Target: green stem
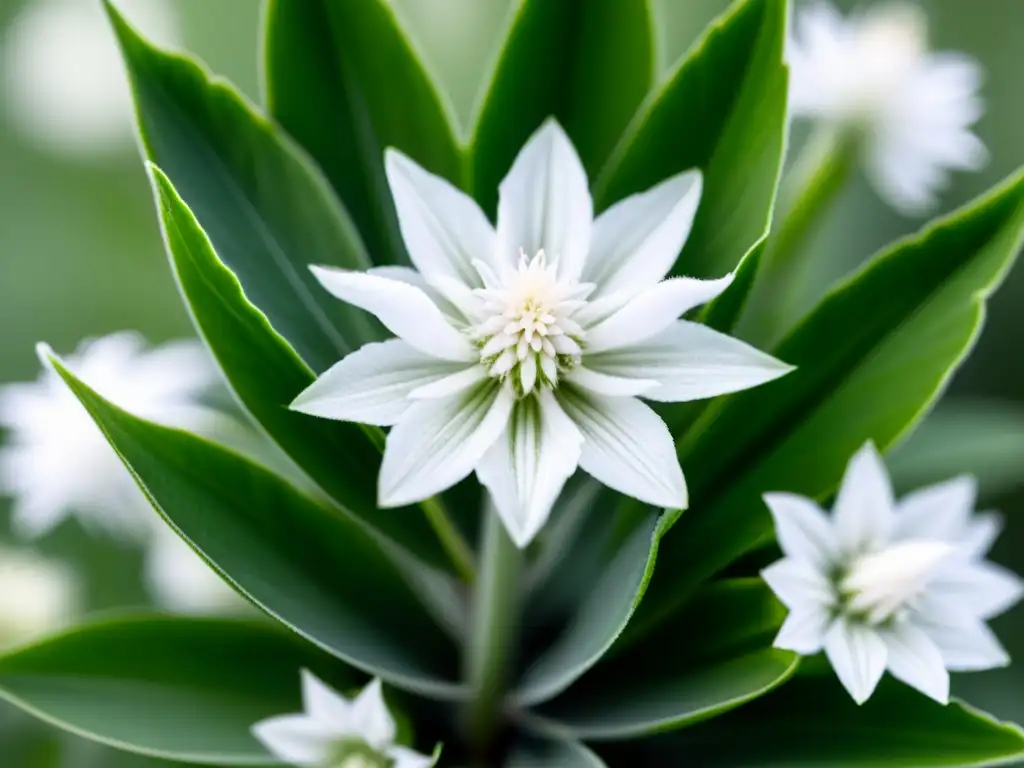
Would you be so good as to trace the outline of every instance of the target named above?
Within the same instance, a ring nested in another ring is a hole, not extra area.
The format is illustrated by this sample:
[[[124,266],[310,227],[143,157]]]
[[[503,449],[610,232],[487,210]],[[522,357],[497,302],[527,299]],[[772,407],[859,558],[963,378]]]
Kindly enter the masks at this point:
[[[435,497],[424,500],[419,505],[451,560],[461,578],[468,584],[472,585],[476,577],[476,571],[473,552],[449,516],[440,500]]]
[[[810,137],[787,177],[781,197],[781,214],[776,217],[776,225],[769,236],[749,305],[742,318],[740,336],[760,346],[770,346],[786,328],[799,304],[812,255],[805,247],[821,217],[841,189],[853,167],[857,149],[855,136],[849,132],[830,127],[823,127]]]
[[[523,553],[510,539],[493,505],[488,501],[481,539],[480,574],[474,594],[472,626],[466,652],[466,674],[471,690],[471,699],[468,703],[466,725],[468,738],[481,759],[485,759],[488,749],[501,726],[502,706],[517,648],[521,603],[521,578],[523,567]]]

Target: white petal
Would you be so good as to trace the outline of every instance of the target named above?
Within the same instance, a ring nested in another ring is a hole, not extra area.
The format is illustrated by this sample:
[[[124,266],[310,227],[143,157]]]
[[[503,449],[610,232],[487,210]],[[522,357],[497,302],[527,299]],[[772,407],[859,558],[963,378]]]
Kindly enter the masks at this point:
[[[655,506],[677,509],[685,508],[688,502],[686,487],[671,435],[661,418],[645,404],[633,398],[613,398],[592,394],[564,385],[557,392],[560,402],[582,433],[585,439],[580,458],[581,468],[612,489]]]
[[[949,676],[938,648],[925,632],[909,623],[901,623],[897,627],[884,631],[881,636],[887,648],[887,668],[893,676],[942,704],[947,704],[949,697]]]
[[[412,405],[410,395],[414,390],[445,380],[455,372],[480,368],[446,361],[423,354],[402,340],[394,340],[368,344],[350,354],[325,372],[293,401],[290,408],[313,416],[384,426],[396,424]]]
[[[851,458],[847,466],[834,507],[833,524],[837,534],[839,547],[848,554],[858,554],[863,551],[877,549],[889,541],[894,523],[894,501],[888,474],[873,444],[869,441]]]
[[[427,498],[457,483],[469,474],[506,426],[514,400],[509,388],[488,381],[450,398],[418,401],[389,433],[379,479],[379,506],[395,507]]]
[[[673,324],[682,314],[720,295],[732,281],[732,274],[717,280],[699,280],[688,278],[671,278],[639,293],[620,309],[588,330],[586,337],[589,352],[594,353],[638,344],[658,334]]]
[[[480,278],[472,263],[476,258],[490,262],[495,249],[495,233],[483,212],[474,201],[446,180],[428,172],[396,149],[389,148],[385,153],[385,170],[395,204],[402,236],[413,264],[426,278],[431,279],[436,275],[455,278],[468,285],[479,286]]]
[[[487,371],[483,366],[476,364],[460,370],[434,382],[422,385],[409,393],[409,397],[413,399],[429,399],[450,396],[463,391],[488,377]]]
[[[597,284],[600,295],[607,295],[620,290],[638,291],[658,282],[671,270],[691,230],[701,196],[702,176],[700,170],[690,170],[672,177],[642,193],[635,194],[618,202],[598,217],[594,224],[591,246],[582,277],[583,281]]]
[[[703,399],[758,386],[790,372],[792,367],[740,341],[700,324],[679,319],[656,335],[640,343],[593,354],[588,349],[583,362],[590,370],[618,377],[656,380],[660,385],[642,393],[645,399],[666,402],[679,402]]]
[[[968,522],[967,529],[961,544],[963,551],[970,556],[983,557],[988,553],[1002,529],[1003,525],[1003,520],[1001,515],[995,512],[984,512],[976,515]]]
[[[256,723],[252,728],[253,736],[263,744],[274,757],[296,766],[319,766],[329,757],[331,745],[337,734],[324,729],[320,724],[303,715],[287,715],[270,718]]]
[[[955,601],[976,616],[983,619],[991,618],[1004,612],[1018,602],[1024,594],[1024,581],[1014,573],[996,564],[985,561],[970,560],[962,562],[952,562],[937,575],[928,586],[928,593],[944,601]]]
[[[394,746],[387,750],[387,755],[393,762],[392,768],[431,768],[434,764],[434,757],[423,755],[406,747],[400,746]]]
[[[786,557],[761,570],[761,576],[782,603],[792,611],[830,608],[836,601],[835,593],[830,580],[824,572],[806,561],[796,560]]]
[[[835,540],[836,536],[830,520],[817,504],[810,499],[794,494],[777,492],[764,494],[763,498],[774,519],[776,535],[781,548],[787,557],[807,562],[819,570],[824,570],[837,559],[838,553]]]
[[[573,383],[593,393],[619,397],[625,397],[639,395],[647,392],[659,386],[659,382],[652,379],[626,377],[618,375],[611,375],[594,370],[584,366],[578,366],[565,375],[564,379]]]
[[[350,733],[360,736],[372,747],[378,750],[384,749],[394,742],[396,731],[395,722],[384,700],[380,678],[375,678],[360,692],[353,702],[351,708]]]
[[[831,614],[825,609],[807,609],[790,612],[773,642],[774,647],[792,651],[807,656],[816,654],[822,649],[825,638],[832,620]]]
[[[547,520],[553,505],[565,483],[578,466],[583,437],[548,390],[541,390],[537,396],[521,400],[516,404],[506,431],[489,449],[477,467],[477,475],[492,495],[497,510],[512,540],[521,548],[527,546]]]
[[[445,315],[464,322],[465,318],[462,310],[450,301],[437,289],[428,283],[424,276],[416,270],[410,267],[395,265],[381,265],[366,270],[366,274],[385,278],[409,284],[422,290],[427,296]]]
[[[477,356],[474,348],[467,338],[449,323],[442,312],[422,290],[408,283],[366,273],[312,265],[311,270],[324,287],[335,296],[374,315],[391,331],[414,347],[429,355],[446,360],[473,361]]]
[[[863,625],[841,618],[834,622],[826,636],[824,646],[825,652],[837,676],[857,704],[862,704],[871,696],[885,670],[887,661],[887,649],[885,644],[875,631]]]
[[[515,160],[509,173],[500,185],[497,224],[500,258],[510,265],[517,264],[521,250],[531,257],[541,250],[558,261],[558,275],[561,280],[571,282],[579,279],[590,244],[593,209],[585,171],[572,143],[554,119],[549,119],[532,135]]]
[[[950,480],[923,488],[900,499],[897,506],[893,536],[900,539],[935,539],[952,543],[960,543],[964,537],[977,495],[977,483],[973,477],[965,475]]]
[[[350,719],[350,704],[347,699],[336,692],[307,670],[303,668],[301,675],[303,705],[307,715],[327,731],[342,729]]]
[[[924,600],[910,619],[925,632],[938,648],[942,656],[945,667],[951,671],[979,671],[1007,666],[1010,662],[1009,655],[983,620],[952,602]]]

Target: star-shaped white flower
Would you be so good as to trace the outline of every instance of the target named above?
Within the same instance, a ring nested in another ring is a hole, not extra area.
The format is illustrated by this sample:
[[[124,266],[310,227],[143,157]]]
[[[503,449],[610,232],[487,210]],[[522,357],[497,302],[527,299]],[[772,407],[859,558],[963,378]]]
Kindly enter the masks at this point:
[[[0,648],[4,648],[59,629],[71,621],[77,611],[79,597],[73,572],[61,563],[45,559],[31,552],[0,547]]]
[[[1010,659],[984,621],[1008,609],[1021,597],[1024,587],[1020,578],[983,558],[1000,530],[1000,519],[992,513],[971,516],[977,488],[972,477],[958,477],[894,500],[887,472],[870,441],[850,460],[830,518],[812,500],[788,493],[771,493],[764,496],[774,518],[777,538],[786,557],[764,570],[761,575],[790,612],[773,644],[809,656],[823,649],[840,680],[858,704],[868,700],[886,669],[896,678],[945,704],[949,695],[949,671],[972,671],[1004,666]]]
[[[415,268],[388,267],[359,272],[313,267],[322,284],[337,297],[372,313],[399,338],[365,346],[329,369],[291,407],[318,416],[391,427],[379,480],[379,505],[390,508],[421,500],[448,488],[474,471],[491,493],[511,538],[522,548],[543,525],[563,485],[578,466],[613,489],[659,507],[685,508],[688,495],[671,436],[656,412],[636,398],[670,402],[706,398],[755,386],[787,373],[790,367],[736,340],[679,317],[723,292],[732,275],[718,280],[666,279],[690,231],[701,193],[700,171],[687,171],[617,203],[595,220],[586,176],[572,143],[554,120],[547,121],[528,141],[500,186],[496,229],[469,197],[392,149],[386,153],[386,171],[406,246]]]
[[[435,764],[435,759],[395,743],[396,724],[384,701],[380,679],[374,679],[351,701],[331,689],[310,672],[302,670],[301,676],[304,713],[277,716],[261,721],[253,726],[253,734],[274,756],[293,765],[320,768],[429,768]]]
[[[945,186],[948,170],[976,170],[988,159],[985,147],[969,128],[984,112],[978,92],[982,74],[978,63],[962,53],[928,51],[926,18],[919,7],[901,3],[883,3],[845,19],[827,0],[816,0],[796,14],[794,35],[789,41],[787,56],[791,68],[790,97],[792,113],[860,132],[863,143],[866,171],[881,195],[900,211],[915,215],[934,205],[938,191]]]

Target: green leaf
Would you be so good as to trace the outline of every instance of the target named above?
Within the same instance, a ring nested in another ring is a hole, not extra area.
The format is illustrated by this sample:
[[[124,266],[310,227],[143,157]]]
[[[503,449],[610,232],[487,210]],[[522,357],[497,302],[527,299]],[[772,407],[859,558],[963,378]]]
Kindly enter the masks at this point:
[[[1024,735],[1018,727],[1001,722],[959,701],[943,707],[906,686],[885,678],[869,701],[859,708],[831,675],[826,677],[798,677],[776,692],[721,719],[671,735],[609,747],[601,752],[613,765],[671,765],[688,756],[700,755],[700,766],[731,768],[787,768],[804,765],[819,768],[894,768],[1011,765],[1024,758]]]
[[[461,186],[463,175],[463,154],[454,135],[452,111],[398,21],[390,3],[380,0],[270,0],[266,8],[264,72],[267,103],[272,115],[321,165],[358,227],[375,263],[408,263],[383,167],[383,149],[395,146],[425,168]]]
[[[198,329],[215,356],[239,399],[262,427],[324,491],[356,515],[430,564],[450,566],[450,562],[424,517],[417,509],[379,511],[376,506],[376,480],[381,462],[379,446],[383,440],[380,430],[343,422],[315,418],[289,410],[288,404],[316,378],[285,340],[277,334],[266,317],[249,302],[240,281],[219,259],[201,226],[160,169],[149,166],[164,235],[177,281]]]
[[[444,698],[461,696],[461,686],[455,682],[457,666],[455,650],[448,637],[427,617],[409,580],[415,577],[397,566],[381,539],[347,516],[321,506],[258,465],[198,437],[138,419],[101,398],[51,357],[54,366],[93,418],[163,518],[222,575],[261,608],[328,652],[400,688]]]
[[[577,609],[569,625],[553,643],[528,664],[526,671],[512,695],[514,701],[521,706],[530,706],[553,698],[571,685],[600,659],[622,631],[639,604],[653,571],[659,540],[672,523],[669,515],[661,521],[655,512],[633,531],[600,576],[585,593],[577,595]]]
[[[954,400],[942,402],[886,460],[897,490],[905,492],[964,473],[973,474],[978,480],[981,493],[989,497],[1001,495],[1024,484],[1024,410],[1020,405],[1011,402]]]
[[[736,268],[734,279],[723,293],[703,307],[696,320],[722,333],[732,334],[745,307],[758,272],[768,237],[763,237],[745,254]]]
[[[473,161],[472,189],[485,211],[495,213],[498,186],[524,142],[549,115],[557,118],[572,140],[591,179],[597,175],[632,116],[654,82],[657,59],[649,0],[517,0],[506,35],[476,114],[471,142]]]
[[[604,762],[586,747],[578,742],[556,739],[545,739],[534,737],[521,737],[515,744],[504,764],[504,768],[606,768]]]
[[[768,491],[788,491],[819,498],[833,491],[850,456],[869,438],[883,451],[905,433],[939,396],[954,371],[969,352],[981,329],[985,298],[997,288],[1013,262],[1024,236],[1024,174],[1018,174],[993,192],[871,259],[859,272],[833,290],[774,350],[775,357],[797,366],[795,372],[764,386],[722,399],[707,410],[678,445],[690,488],[691,508],[664,539],[658,569],[643,605],[627,632],[633,635],[671,612],[702,581],[744,553],[771,540],[773,524],[760,495]]]
[[[794,654],[768,647],[786,613],[767,587],[759,579],[740,579],[711,584],[686,607],[636,646],[595,666],[557,699],[538,708],[542,728],[576,738],[602,740],[628,738],[689,725],[717,715],[760,696],[787,680],[795,670],[799,659]]]
[[[126,62],[134,94],[142,142],[147,156],[167,173],[206,230],[218,254],[240,280],[248,296],[311,367],[320,372],[365,341],[378,337],[376,328],[362,312],[332,298],[316,281],[307,266],[313,262],[360,269],[370,264],[356,229],[334,196],[327,181],[290,139],[260,115],[226,82],[212,78],[206,70],[185,56],[163,52],[141,38],[107,1],[107,7]]]
[[[598,210],[689,168],[700,167],[704,174],[703,196],[692,232],[676,265],[676,273],[699,277],[719,276],[734,269],[739,259],[768,231],[786,136],[787,69],[782,59],[786,25],[786,0],[740,0],[713,25],[674,70],[665,83],[650,95],[634,118],[593,187]]]
[[[250,726],[265,717],[301,711],[299,670],[306,667],[335,686],[346,687],[360,684],[360,676],[279,626],[253,621],[136,616],[112,619],[85,625],[0,657],[0,696],[52,723],[86,737],[123,749],[162,758],[220,765],[278,764],[250,734]]]

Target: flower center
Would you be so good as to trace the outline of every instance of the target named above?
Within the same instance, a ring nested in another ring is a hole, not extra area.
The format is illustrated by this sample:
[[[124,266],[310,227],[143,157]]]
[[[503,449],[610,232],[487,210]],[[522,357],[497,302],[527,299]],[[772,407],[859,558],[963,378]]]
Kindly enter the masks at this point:
[[[323,768],[391,768],[393,764],[392,760],[376,751],[361,739],[353,738],[339,741],[333,745]]]
[[[508,383],[519,397],[524,397],[540,386],[556,387],[561,373],[578,365],[586,332],[571,316],[588,302],[584,299],[594,289],[593,285],[559,280],[556,259],[548,259],[542,250],[530,259],[522,251],[517,266],[505,268],[499,276],[485,276],[486,287],[474,292],[482,299],[481,318],[471,333],[479,345],[481,362],[492,376]]]
[[[918,597],[955,547],[945,542],[923,540],[900,543],[878,552],[864,555],[855,560],[838,585],[845,598],[844,609],[846,613],[863,617],[870,625],[879,624],[899,614],[914,598]]]

